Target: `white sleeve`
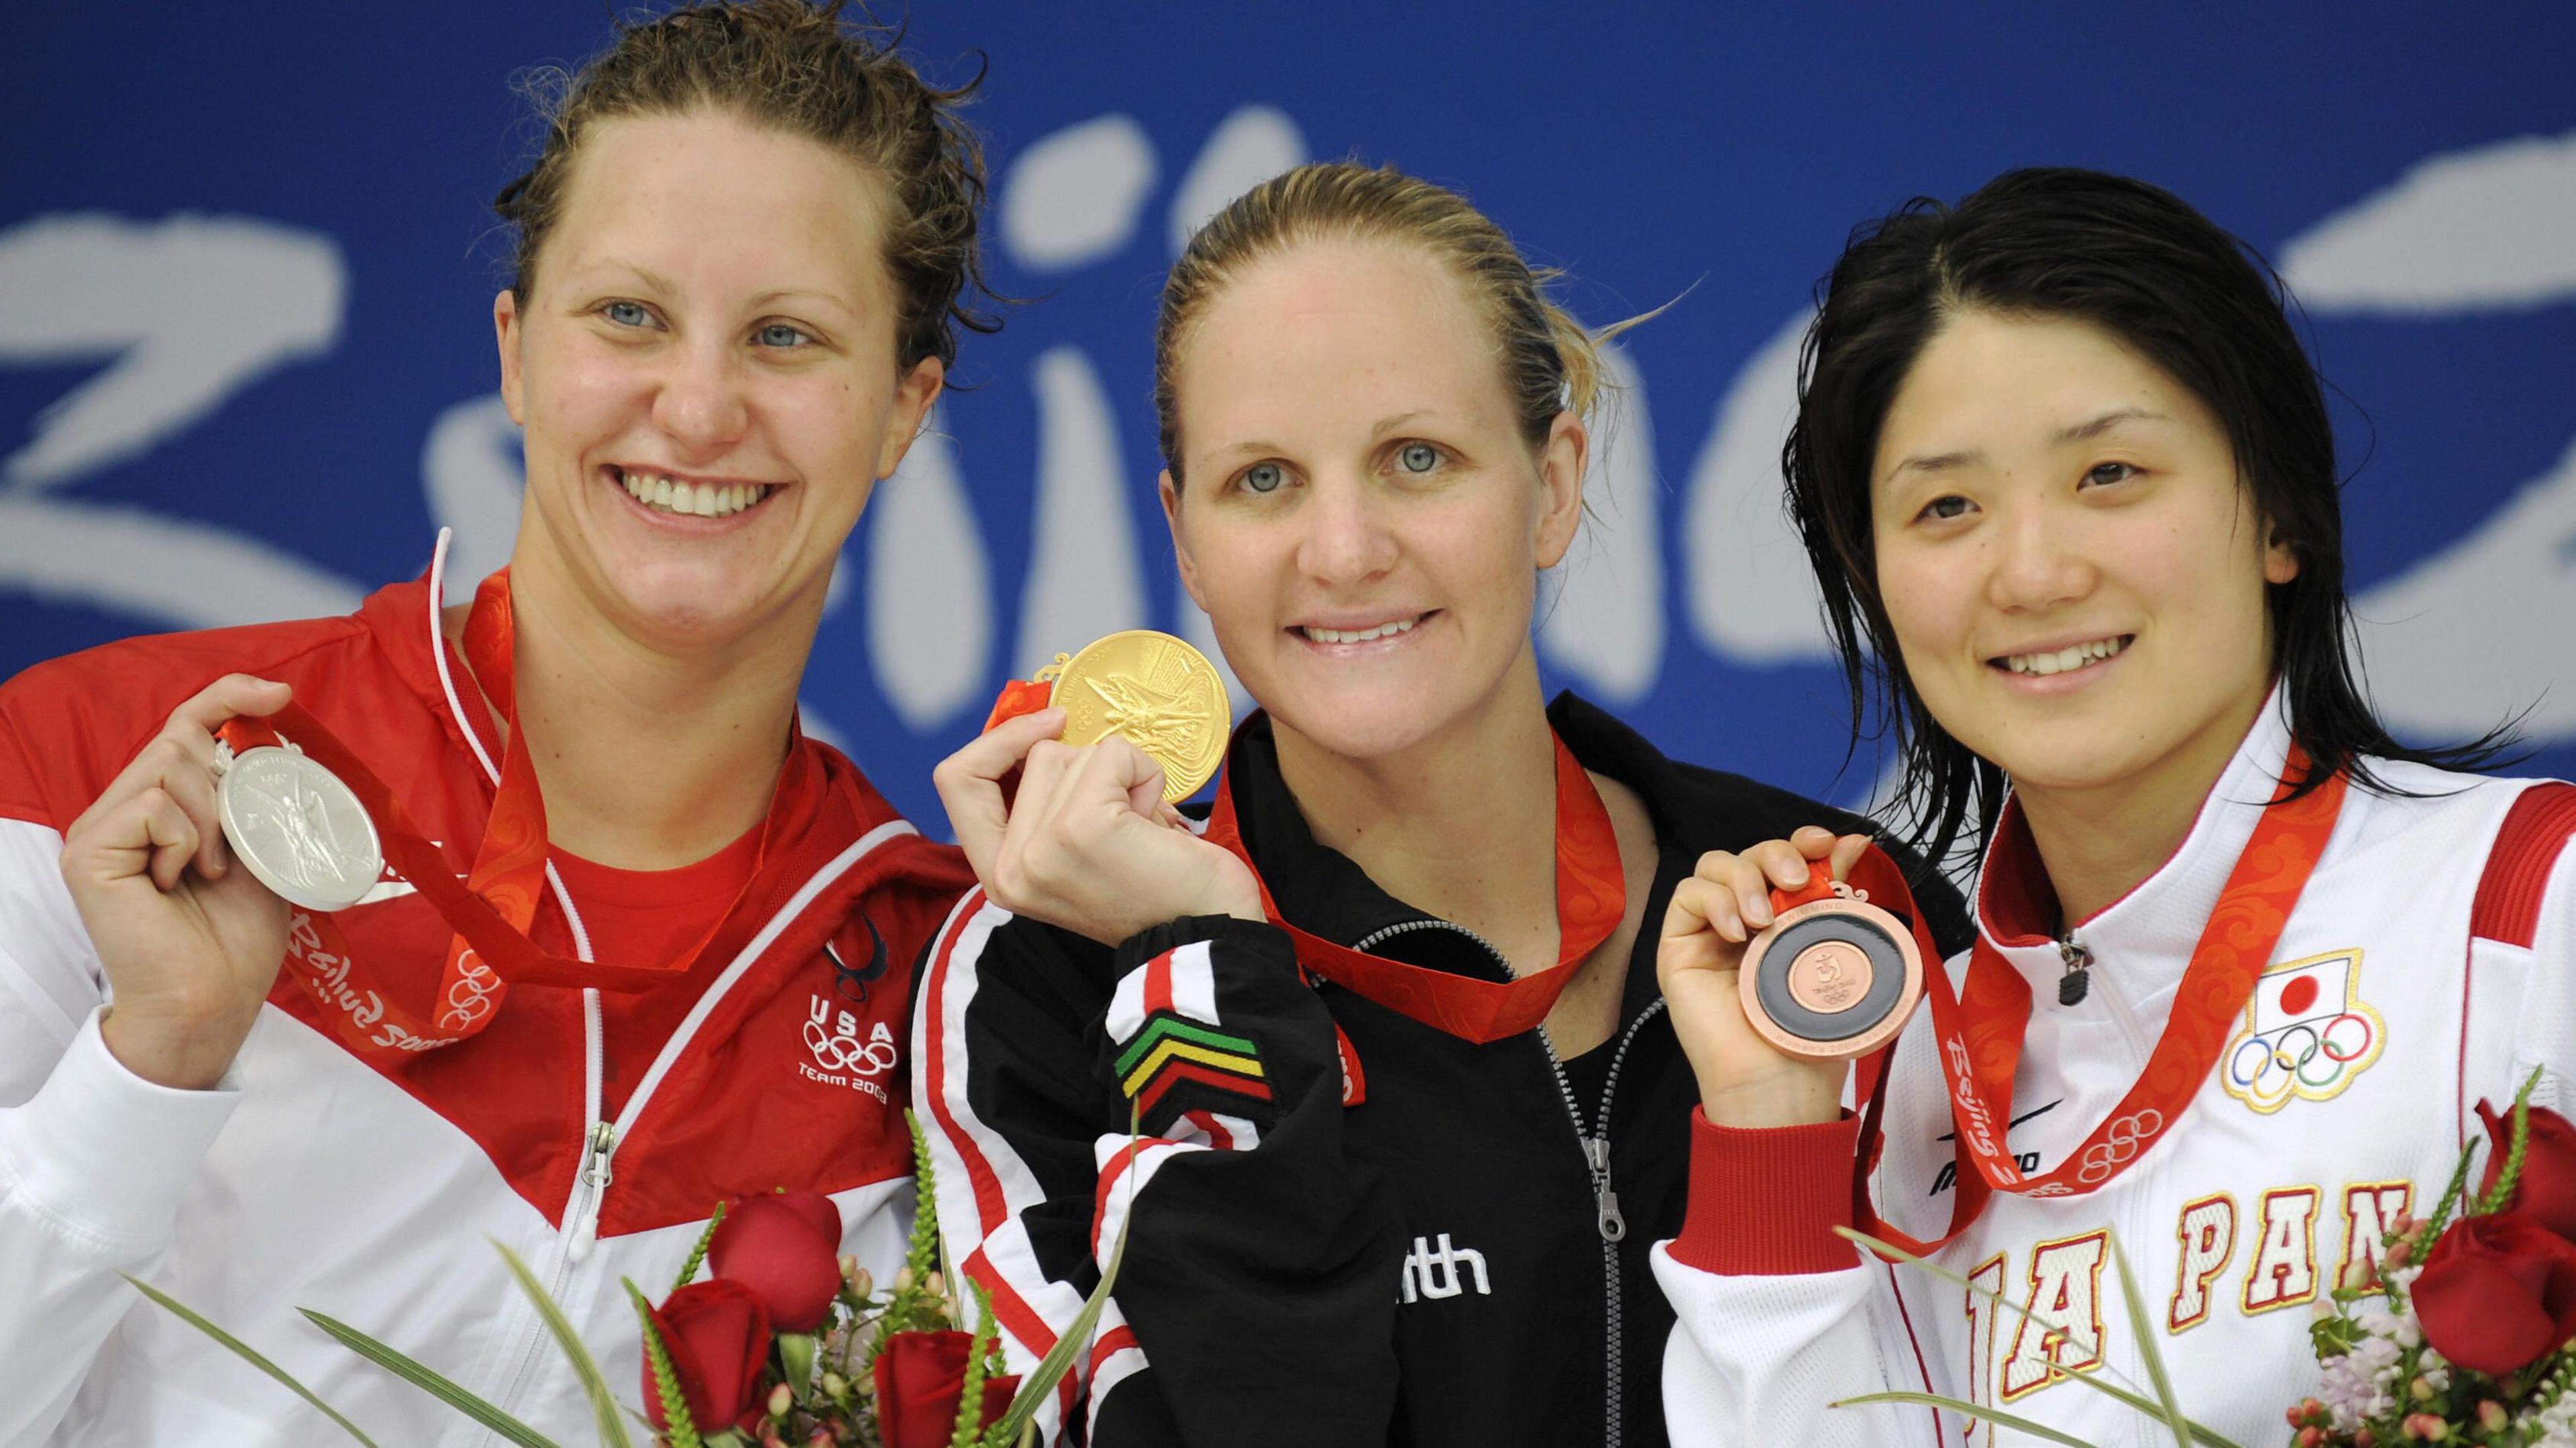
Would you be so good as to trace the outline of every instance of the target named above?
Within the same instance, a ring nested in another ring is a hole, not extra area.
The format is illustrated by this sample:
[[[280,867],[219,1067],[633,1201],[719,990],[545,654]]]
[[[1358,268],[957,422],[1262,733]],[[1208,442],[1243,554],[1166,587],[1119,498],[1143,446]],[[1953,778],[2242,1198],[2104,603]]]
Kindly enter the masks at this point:
[[[1888,1344],[1909,1339],[1887,1326],[1902,1317],[1891,1275],[1833,1229],[1851,1219],[1850,1181],[1860,1124],[1847,1112],[1840,1122],[1765,1130],[1729,1130],[1693,1112],[1689,1198],[1680,1235],[1653,1248],[1652,1270],[1677,1315],[1662,1364],[1665,1419],[1675,1448],[1746,1448],[1793,1443],[1805,1448],[1943,1448],[1936,1420],[1927,1409],[1892,1405],[1834,1408],[1833,1402],[1895,1388],[1923,1389],[1918,1357],[1893,1355]]]
[[[1923,1409],[1880,1405],[1836,1409],[1828,1405],[1846,1398],[1919,1384],[1886,1368],[1873,1315],[1874,1299],[1886,1293],[1885,1272],[1861,1263],[1837,1272],[1780,1276],[1729,1276],[1695,1269],[1672,1258],[1669,1242],[1654,1249],[1653,1271],[1678,1314],[1663,1363],[1663,1397],[1668,1428],[1676,1448],[1711,1448],[1794,1443],[1804,1448],[1940,1448],[1932,1417]]]
[[[212,1091],[176,1091],[134,1077],[108,1051],[99,1032],[104,978],[59,873],[60,835],[33,823],[0,819],[0,1283],[10,1284],[0,1296],[0,1443],[38,1442],[65,1412],[102,1345],[125,1313],[144,1302],[119,1272],[143,1272],[170,1242],[181,1198],[239,1098],[229,1076]]]

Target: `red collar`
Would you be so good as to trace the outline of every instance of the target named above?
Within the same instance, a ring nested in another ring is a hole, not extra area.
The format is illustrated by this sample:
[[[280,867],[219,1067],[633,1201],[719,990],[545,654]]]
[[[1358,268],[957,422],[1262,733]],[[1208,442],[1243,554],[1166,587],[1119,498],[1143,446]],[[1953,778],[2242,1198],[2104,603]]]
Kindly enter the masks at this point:
[[[1625,911],[1625,879],[1612,822],[1587,771],[1552,731],[1556,779],[1556,897],[1561,949],[1555,966],[1507,982],[1489,981],[1374,956],[1321,938],[1281,918],[1266,881],[1260,882],[1265,913],[1292,936],[1300,966],[1309,971],[1422,1023],[1479,1044],[1526,1032],[1542,1022],[1580,965],[1616,929]],[[1235,817],[1230,776],[1221,774],[1205,836],[1241,857],[1260,881],[1259,867],[1246,850]]]

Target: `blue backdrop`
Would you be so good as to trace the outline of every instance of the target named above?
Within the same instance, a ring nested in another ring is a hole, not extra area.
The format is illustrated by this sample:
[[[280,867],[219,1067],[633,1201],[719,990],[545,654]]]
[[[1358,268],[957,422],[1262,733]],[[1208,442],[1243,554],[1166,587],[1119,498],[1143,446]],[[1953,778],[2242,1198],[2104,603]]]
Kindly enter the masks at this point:
[[[2576,771],[2576,8],[2561,6],[1993,6],[1602,7],[1297,3],[1006,7],[919,1],[908,46],[934,73],[954,79],[991,60],[980,118],[995,162],[992,257],[1000,286],[1040,300],[968,348],[935,437],[861,521],[806,683],[808,721],[852,751],[899,804],[939,826],[927,769],[979,721],[997,680],[1118,626],[1206,632],[1176,585],[1153,496],[1149,326],[1159,279],[1188,227],[1256,178],[1309,157],[1383,158],[1465,188],[1537,257],[1571,271],[1570,300],[1596,325],[1688,293],[1621,344],[1627,398],[1593,485],[1599,521],[1565,568],[1540,641],[1549,673],[1624,712],[1675,753],[1854,801],[1872,787],[1870,755],[1843,769],[1841,707],[1799,555],[1779,519],[1776,460],[1797,325],[1849,227],[1916,192],[1955,197],[2010,165],[2073,162],[2164,183],[2276,258],[2304,298],[2346,446],[2350,556],[2375,690],[2402,734],[2457,738],[2524,706],[2539,770]],[[485,202],[519,167],[531,129],[511,76],[533,62],[579,60],[606,38],[602,5],[456,0],[437,6],[42,8],[12,17],[0,56],[0,671],[131,632],[343,610],[376,583],[419,573],[438,525],[457,527],[461,579],[505,558],[517,487],[516,439],[498,406],[489,313],[502,247]]]

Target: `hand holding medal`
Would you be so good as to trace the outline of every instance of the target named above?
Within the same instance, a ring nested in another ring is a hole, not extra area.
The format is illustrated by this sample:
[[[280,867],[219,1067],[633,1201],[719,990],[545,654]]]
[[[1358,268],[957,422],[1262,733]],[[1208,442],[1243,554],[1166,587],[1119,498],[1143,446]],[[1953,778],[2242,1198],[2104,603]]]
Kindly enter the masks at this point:
[[[958,838],[992,899],[1006,907],[1112,945],[1153,924],[1188,915],[1223,914],[1262,919],[1257,881],[1240,861],[1176,821],[1169,806],[1202,788],[1223,758],[1230,720],[1226,691],[1211,662],[1181,639],[1145,630],[1110,635],[1042,670],[1036,680],[1006,684],[983,733],[941,764],[933,776]]]
[[[138,1077],[179,1090],[211,1087],[228,1068],[277,976],[287,941],[288,908],[227,845],[222,825],[215,731],[236,718],[264,716],[288,705],[289,688],[236,673],[217,680],[174,710],[162,728],[65,832],[61,872],[112,988],[112,1006],[100,1030],[112,1054]]]
[[[1840,1109],[1846,1062],[1892,1040],[1921,995],[1923,963],[1910,927],[1842,881],[1871,860],[1868,838],[1810,827],[1742,853],[1710,852],[1677,888],[1663,924],[1657,965],[1677,1031],[1701,1083],[1704,1109],[1718,1125],[1771,1126],[1829,1122]]]

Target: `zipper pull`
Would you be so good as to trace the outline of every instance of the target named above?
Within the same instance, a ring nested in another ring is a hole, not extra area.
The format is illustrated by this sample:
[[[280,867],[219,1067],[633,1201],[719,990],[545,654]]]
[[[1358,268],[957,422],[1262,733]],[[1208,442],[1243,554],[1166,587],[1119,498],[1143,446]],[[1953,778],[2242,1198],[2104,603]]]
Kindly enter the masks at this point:
[[[2081,1003],[2086,997],[2089,987],[2089,968],[2094,960],[2092,953],[2076,941],[2071,930],[2056,942],[2066,969],[2059,982],[2058,997],[2061,1006],[2072,1007]]]
[[[615,1126],[608,1121],[593,1124],[579,1179],[588,1189],[583,1195],[583,1205],[568,1248],[568,1260],[577,1263],[586,1260],[595,1243],[597,1225],[604,1194],[613,1179],[610,1158],[616,1143]]]
[[[1624,1240],[1627,1230],[1616,1193],[1612,1188],[1609,1140],[1598,1137],[1583,1137],[1582,1141],[1587,1163],[1593,1173],[1596,1195],[1596,1226],[1603,1240],[1609,1244]]]

